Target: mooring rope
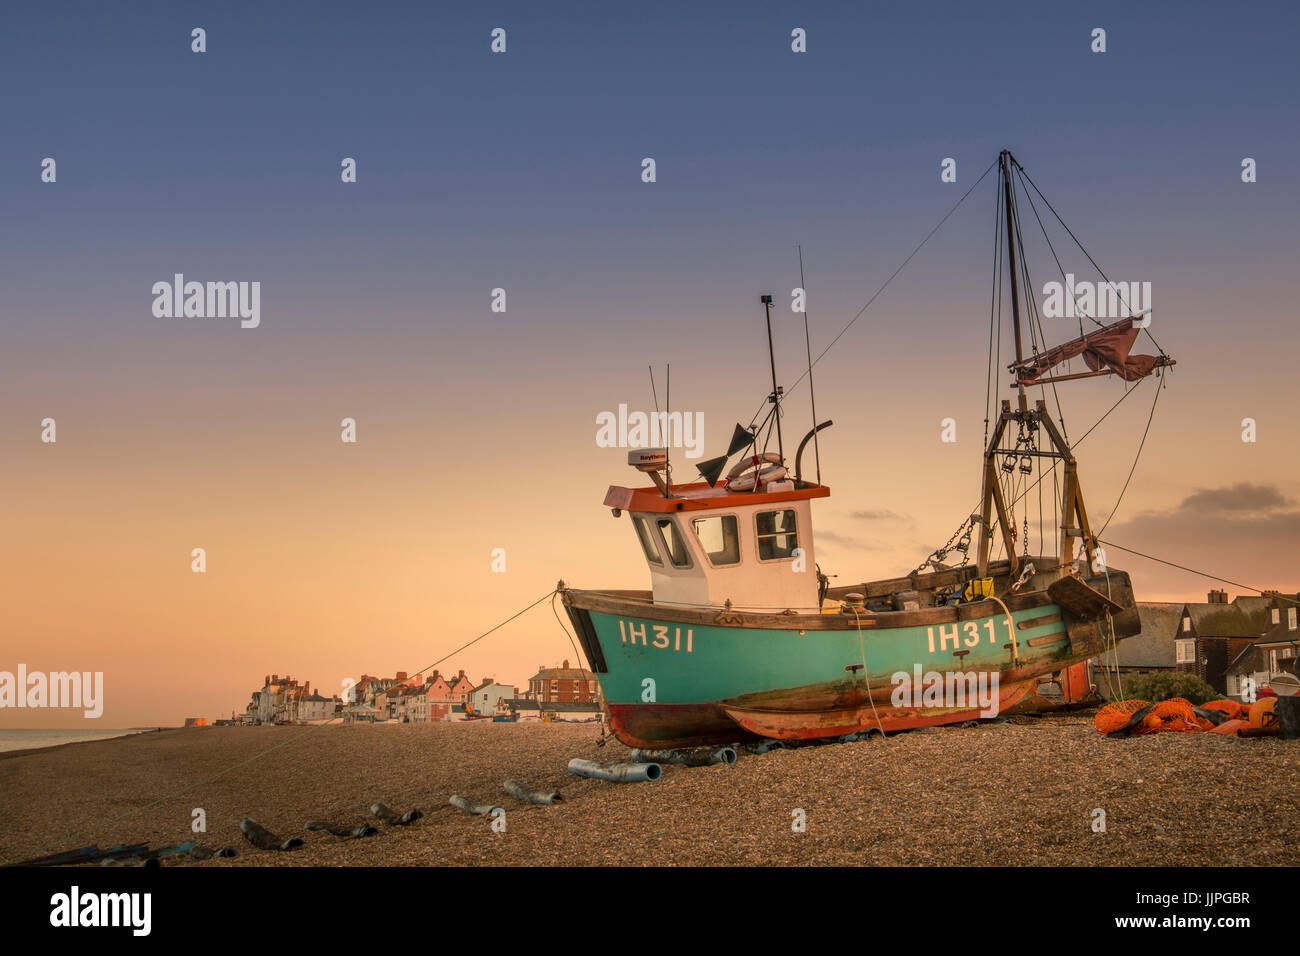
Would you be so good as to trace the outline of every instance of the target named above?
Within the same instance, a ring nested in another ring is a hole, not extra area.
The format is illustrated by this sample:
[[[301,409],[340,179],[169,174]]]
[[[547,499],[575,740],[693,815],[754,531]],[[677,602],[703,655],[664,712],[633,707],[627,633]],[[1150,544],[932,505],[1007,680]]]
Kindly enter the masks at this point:
[[[317,724],[311,725],[301,732],[209,776],[163,796],[149,803],[133,808],[97,823],[99,829],[158,806],[181,795],[221,778],[297,741],[309,735],[320,727],[332,724],[342,718],[334,717]],[[552,589],[540,598],[465,644],[414,674],[418,675],[450,658],[496,631],[556,594],[558,589]],[[39,846],[37,850],[47,850],[54,846],[83,837],[94,832],[95,828],[68,833],[56,841]],[[0,867],[15,862],[16,857],[0,862]]]

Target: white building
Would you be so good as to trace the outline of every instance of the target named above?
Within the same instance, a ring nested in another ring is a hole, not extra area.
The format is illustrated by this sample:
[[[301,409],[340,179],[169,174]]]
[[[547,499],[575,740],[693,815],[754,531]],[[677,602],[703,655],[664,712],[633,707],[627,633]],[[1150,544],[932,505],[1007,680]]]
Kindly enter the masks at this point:
[[[485,678],[480,685],[472,689],[470,696],[470,704],[475,714],[484,715],[493,715],[498,703],[505,699],[512,699],[517,696],[515,687],[497,683],[491,678]]]
[[[325,698],[315,692],[309,695],[300,697],[298,703],[298,722],[312,722],[330,719],[335,716],[336,705],[340,703],[339,698]]]

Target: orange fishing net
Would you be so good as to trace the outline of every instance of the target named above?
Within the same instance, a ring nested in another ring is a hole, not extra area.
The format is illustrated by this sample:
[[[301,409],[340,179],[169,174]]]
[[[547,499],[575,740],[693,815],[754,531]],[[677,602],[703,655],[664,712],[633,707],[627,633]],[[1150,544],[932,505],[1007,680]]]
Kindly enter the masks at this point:
[[[1203,709],[1219,711],[1227,715],[1229,719],[1244,719],[1248,718],[1249,707],[1233,700],[1212,700],[1202,705]]]
[[[1191,703],[1184,698],[1172,698],[1167,700],[1159,702],[1154,705],[1152,713],[1165,721],[1169,721],[1179,718],[1190,718],[1194,716]]]
[[[1172,698],[1156,704],[1143,726],[1144,731],[1172,731],[1199,732],[1201,728],[1194,713],[1192,704],[1184,698]],[[1150,722],[1151,717],[1157,718],[1155,723]]]
[[[1212,730],[1215,726],[1212,721],[1197,716],[1190,701],[1183,698],[1172,698],[1154,704],[1138,726],[1132,728],[1131,733],[1138,735],[1160,732],[1200,732]],[[1148,706],[1148,702],[1135,699],[1114,702],[1103,707],[1093,719],[1099,733],[1109,734],[1127,725],[1135,713]],[[1233,705],[1231,709],[1222,706],[1214,708],[1235,717],[1238,705]],[[1224,700],[1218,704],[1233,704]]]
[[[1130,699],[1113,702],[1101,708],[1094,718],[1094,724],[1100,734],[1109,734],[1127,724],[1135,712],[1147,706],[1149,702],[1135,699]]]

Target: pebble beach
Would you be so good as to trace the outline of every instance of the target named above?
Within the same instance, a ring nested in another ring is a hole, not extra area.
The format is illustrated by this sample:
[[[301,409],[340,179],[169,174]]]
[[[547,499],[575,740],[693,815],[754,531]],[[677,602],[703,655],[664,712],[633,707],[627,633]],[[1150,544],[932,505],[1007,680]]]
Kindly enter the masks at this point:
[[[741,755],[737,764],[692,768],[666,764],[658,782],[618,784],[580,778],[565,769],[573,756],[614,763],[630,752],[615,740],[599,747],[597,724],[465,723],[182,729],[0,755],[0,862],[10,862],[96,843],[101,847],[148,842],[154,847],[192,840],[217,849],[234,846],[238,857],[195,862],[181,856],[163,861],[168,866],[236,866],[905,865],[1219,866],[1300,864],[1294,820],[1300,801],[1300,742],[1172,732],[1114,741],[1095,734],[1090,711],[902,733],[889,738]],[[303,837],[304,847],[286,852],[255,850],[238,829],[246,816],[283,838]],[[446,803],[453,793],[506,808],[504,832],[494,832],[490,818],[470,816]],[[564,796],[557,806],[530,806],[507,795],[501,785],[508,777]],[[306,820],[378,825],[378,835],[357,839],[303,830]],[[369,814],[377,800],[400,812],[419,806],[427,815],[409,826],[385,826]],[[206,834],[190,831],[196,807],[205,813]],[[1097,808],[1105,811],[1105,832],[1094,832]]]

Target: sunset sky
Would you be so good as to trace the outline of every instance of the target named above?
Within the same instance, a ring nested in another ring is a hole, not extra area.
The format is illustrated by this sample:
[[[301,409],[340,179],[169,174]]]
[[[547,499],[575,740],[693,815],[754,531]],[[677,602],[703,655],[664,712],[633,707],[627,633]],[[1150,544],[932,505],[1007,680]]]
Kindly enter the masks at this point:
[[[788,307],[803,244],[814,353],[831,340],[999,153],[1009,147],[1111,279],[1152,282],[1154,335],[1175,359],[1134,476],[1105,538],[1254,587],[1300,590],[1300,383],[1295,370],[1300,134],[1295,9],[1285,4],[1009,4],[1001,15],[970,4],[502,4],[79,4],[5,10],[0,38],[4,132],[1,154],[0,444],[4,522],[0,561],[0,669],[104,671],[104,727],[165,724],[241,711],[266,673],[290,674],[334,694],[346,677],[420,670],[556,586],[648,587],[632,528],[600,506],[607,485],[635,483],[624,450],[596,445],[599,412],[653,407],[646,366],[672,364],[673,408],[704,414],[706,457],[723,453],[735,421],[747,422],[770,386],[761,294],[774,294],[778,377],[789,386],[804,368],[803,322]],[[816,368],[823,476],[833,495],[816,506],[820,564],[844,583],[908,572],[951,533],[979,496],[995,199],[992,173]],[[574,652],[545,605],[439,667],[516,685]],[[1156,384],[1148,380],[1078,450],[1094,526],[1110,515],[1138,448]],[[151,287],[179,272],[194,281],[260,281],[261,327],[243,330],[235,318],[155,318]],[[1214,581],[1111,552],[1142,600],[1202,599]],[[1073,438],[1120,397],[1124,383],[1100,378],[1060,386]],[[2,711],[0,727],[84,725],[79,711]],[[1025,223],[1036,300],[1056,269],[1032,220]],[[788,396],[786,449],[809,427],[806,382]],[[1052,242],[1080,279],[1096,275],[1057,227]],[[1078,333],[1074,319],[1043,319],[1057,342]],[[357,159],[357,183],[340,182],[342,158]],[[493,27],[507,30],[507,53],[489,51]],[[191,549],[206,549],[207,573],[191,572]],[[957,183],[940,182],[944,158],[957,159]],[[206,29],[207,52],[191,53],[192,28]],[[807,30],[807,53],[791,52],[793,28]],[[357,420],[357,443],[339,440],[345,417]],[[1093,28],[1106,29],[1107,52],[1090,52]],[[945,417],[957,420],[957,442],[939,441]],[[44,418],[57,420],[57,443],[40,441]],[[1242,183],[1244,157],[1257,160],[1258,182]],[[642,158],[655,158],[657,182],[641,182]],[[506,549],[506,573],[491,571],[491,549]],[[41,182],[43,158],[56,159],[57,182]],[[489,310],[496,287],[507,290],[507,312]],[[1242,442],[1242,419],[1256,419],[1257,442]]]

